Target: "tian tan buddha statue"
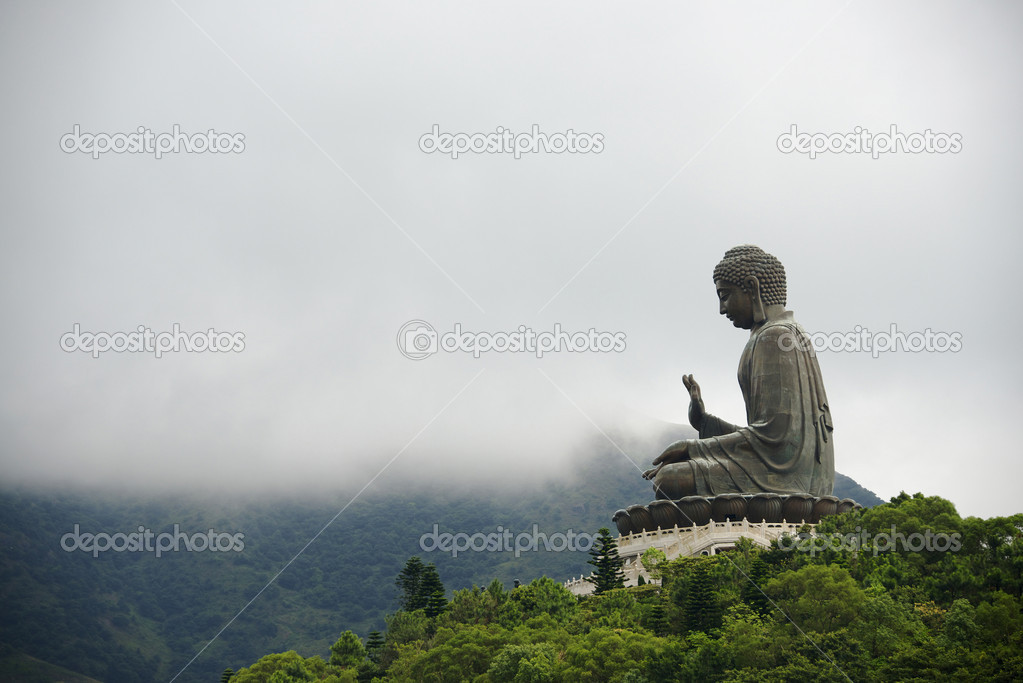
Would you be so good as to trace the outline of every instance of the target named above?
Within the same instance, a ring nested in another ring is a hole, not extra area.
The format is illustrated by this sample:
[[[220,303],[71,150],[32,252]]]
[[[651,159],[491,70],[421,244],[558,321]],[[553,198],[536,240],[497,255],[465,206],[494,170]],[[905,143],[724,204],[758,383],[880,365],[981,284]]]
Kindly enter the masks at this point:
[[[831,495],[834,481],[834,461],[831,416],[817,359],[804,330],[786,309],[786,280],[784,268],[777,258],[750,244],[729,249],[712,273],[721,312],[737,327],[751,331],[739,363],[738,379],[746,407],[747,426],[741,427],[706,413],[699,386],[691,374],[682,378],[690,396],[689,421],[699,433],[699,439],[678,441],[667,448],[643,476],[652,481],[657,499],[677,499],[690,495],[713,496],[726,493],[762,493]]]

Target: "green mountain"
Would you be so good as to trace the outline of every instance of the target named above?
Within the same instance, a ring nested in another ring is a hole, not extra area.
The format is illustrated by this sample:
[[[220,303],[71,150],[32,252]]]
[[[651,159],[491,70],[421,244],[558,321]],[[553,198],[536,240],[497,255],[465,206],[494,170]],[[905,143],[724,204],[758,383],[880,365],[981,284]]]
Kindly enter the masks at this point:
[[[268,652],[296,651],[325,654],[341,632],[349,628],[364,637],[372,630],[385,630],[384,616],[397,610],[395,578],[408,558],[415,555],[436,566],[448,591],[499,580],[507,587],[545,575],[561,581],[590,572],[586,543],[566,544],[570,534],[596,534],[618,508],[651,500],[650,484],[639,477],[642,468],[604,441],[575,463],[575,479],[537,482],[495,496],[476,488],[434,484],[411,488],[396,478],[383,480],[353,502],[351,492],[283,500],[227,494],[218,499],[171,496],[139,496],[8,489],[0,494],[0,643],[6,651],[33,658],[111,683],[159,680],[214,681],[225,668],[246,666]],[[81,550],[89,534],[108,534],[115,543],[136,543],[140,547],[117,550]],[[880,500],[840,474],[837,496],[855,497],[867,506]],[[441,551],[433,534],[451,534],[452,543],[477,544],[475,549]],[[627,452],[655,453],[665,434]],[[177,550],[154,551],[158,545],[169,546],[177,533]],[[611,437],[621,445],[635,438],[622,433]],[[690,436],[688,430],[670,426],[666,430]],[[147,530],[154,550],[143,550]]]
[[[445,605],[397,612],[389,620],[386,636],[363,645],[354,633],[342,633],[327,659],[294,652],[270,653],[235,673],[231,683],[319,681],[334,683],[423,681],[489,683],[584,681],[623,683],[794,681],[1023,681],[1023,514],[991,519],[961,518],[949,500],[903,493],[883,505],[827,517],[810,534],[784,537],[767,549],[741,539],[733,549],[710,556],[681,557],[656,563],[657,583],[617,588],[613,539],[604,539],[600,564],[604,580],[593,595],[578,598],[546,576],[507,592],[496,582],[483,589],[457,590]],[[425,571],[411,559],[406,568],[409,578]],[[411,598],[426,594],[412,583]]]

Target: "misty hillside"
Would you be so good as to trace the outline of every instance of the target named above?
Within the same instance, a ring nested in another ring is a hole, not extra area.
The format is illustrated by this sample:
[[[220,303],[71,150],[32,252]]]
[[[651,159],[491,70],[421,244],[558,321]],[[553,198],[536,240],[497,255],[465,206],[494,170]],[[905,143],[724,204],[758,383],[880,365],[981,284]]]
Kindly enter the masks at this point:
[[[576,476],[498,495],[484,490],[435,485],[408,490],[396,478],[382,479],[341,513],[353,493],[327,498],[246,501],[244,492],[227,491],[221,500],[41,493],[9,490],[0,495],[0,582],[4,607],[0,620],[1,654],[20,653],[109,682],[170,679],[299,553],[298,557],[186,670],[178,681],[214,680],[225,667],[239,668],[268,652],[291,650],[324,654],[340,632],[350,628],[364,637],[371,630],[384,630],[384,615],[396,609],[394,579],[410,555],[436,565],[448,591],[499,580],[508,585],[546,575],[560,581],[589,572],[586,552],[521,551],[444,553],[422,551],[419,538],[437,528],[440,533],[493,534],[503,529],[521,533],[592,533],[609,522],[615,509],[653,498],[637,466],[606,442],[576,464]],[[174,531],[244,534],[243,551],[207,552],[104,552],[95,557],[83,551],[65,552],[60,541],[77,523],[81,532],[132,533],[141,525],[157,534]],[[840,474],[836,494],[871,505],[881,501]],[[652,452],[649,448],[612,436],[627,452]]]

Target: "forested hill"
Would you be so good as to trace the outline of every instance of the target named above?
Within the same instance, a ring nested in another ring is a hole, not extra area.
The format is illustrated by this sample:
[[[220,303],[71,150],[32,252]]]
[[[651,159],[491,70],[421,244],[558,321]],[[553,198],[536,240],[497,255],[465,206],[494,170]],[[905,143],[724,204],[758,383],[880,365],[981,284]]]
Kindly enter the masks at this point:
[[[835,488],[834,495],[840,498],[851,498],[865,507],[872,507],[882,504],[884,501],[873,492],[861,486],[855,481],[849,477],[840,473],[836,472],[835,479]]]
[[[230,683],[321,681],[331,683],[430,681],[488,683],[584,681],[616,683],[791,681],[1023,681],[1023,514],[985,520],[961,517],[947,499],[902,493],[883,505],[827,517],[808,535],[784,537],[767,550],[741,538],[733,549],[710,556],[680,557],[669,561],[656,551],[643,559],[655,582],[632,587],[622,587],[610,535],[600,539],[594,594],[579,598],[546,576],[508,591],[496,581],[485,588],[456,590],[448,602],[436,587],[440,579],[413,557],[402,571],[403,609],[388,618],[386,635],[374,634],[364,643],[351,631],[342,632],[326,657],[290,652],[270,653],[230,675]]]
[[[317,533],[350,501],[353,492],[303,500],[234,502],[173,497],[90,496],[65,492],[4,491],[0,496],[0,600],[0,679],[8,680],[4,666],[23,666],[28,656],[107,682],[169,680],[316,536],[316,540],[193,662],[177,681],[215,681],[225,666],[241,667],[270,652],[326,653],[340,632],[348,628],[365,637],[370,630],[384,630],[384,616],[396,609],[394,579],[409,556],[418,555],[438,568],[448,591],[498,580],[509,586],[545,575],[560,581],[589,572],[586,552],[532,550],[458,553],[425,552],[420,539],[434,530],[455,534],[533,533],[592,533],[609,522],[614,509],[651,500],[650,488],[633,463],[606,444],[578,463],[575,476],[500,495],[443,485],[395,494],[387,480],[362,495],[317,537]],[[82,533],[131,534],[141,526],[157,535],[172,532],[224,534],[221,552],[167,551],[156,557],[154,552],[66,552],[61,543],[76,525]],[[878,499],[842,476],[836,494],[870,504]],[[228,539],[242,533],[243,550]]]

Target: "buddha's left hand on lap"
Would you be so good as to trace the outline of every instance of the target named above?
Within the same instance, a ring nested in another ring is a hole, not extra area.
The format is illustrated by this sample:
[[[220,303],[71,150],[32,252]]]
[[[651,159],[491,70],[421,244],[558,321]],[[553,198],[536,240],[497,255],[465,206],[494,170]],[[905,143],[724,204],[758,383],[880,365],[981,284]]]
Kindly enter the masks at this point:
[[[688,452],[689,441],[683,440],[671,444],[663,453],[653,460],[655,467],[643,473],[643,477],[647,479],[653,479],[657,474],[665,465],[684,461],[690,459]]]

